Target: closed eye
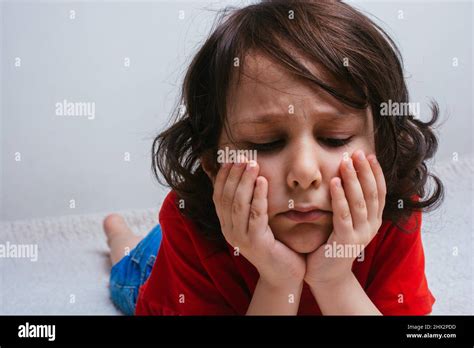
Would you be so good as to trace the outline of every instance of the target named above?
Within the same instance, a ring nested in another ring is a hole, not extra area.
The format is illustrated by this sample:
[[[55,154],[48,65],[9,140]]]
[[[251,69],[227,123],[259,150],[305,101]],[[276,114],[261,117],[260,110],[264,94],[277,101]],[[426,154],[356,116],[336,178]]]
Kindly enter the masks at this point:
[[[265,143],[250,143],[251,148],[257,150],[257,151],[268,152],[276,150],[279,148],[284,146],[284,140],[278,140],[273,142]],[[320,138],[321,142],[326,145],[333,148],[341,147],[351,142],[352,136],[344,139],[332,138]]]
[[[345,139],[329,138],[322,138],[321,141],[331,147],[341,147],[348,144],[351,141],[352,137],[352,136],[350,137]]]
[[[263,151],[261,152],[267,151],[267,152],[275,150],[284,145],[284,140],[277,140],[277,141],[266,143],[251,143],[250,146],[254,149],[258,151]]]

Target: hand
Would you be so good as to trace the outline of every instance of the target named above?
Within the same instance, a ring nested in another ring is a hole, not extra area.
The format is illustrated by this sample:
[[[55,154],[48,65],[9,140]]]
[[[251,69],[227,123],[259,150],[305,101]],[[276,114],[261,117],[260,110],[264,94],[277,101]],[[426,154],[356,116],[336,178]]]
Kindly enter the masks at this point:
[[[307,255],[307,269],[304,280],[311,286],[322,282],[326,283],[342,279],[352,272],[352,264],[357,255],[346,255],[342,257],[327,256],[326,251],[336,245],[350,245],[354,251],[359,247],[363,250],[370,242],[376,234],[382,223],[382,215],[385,204],[386,186],[382,168],[378,162],[374,163],[370,160],[376,159],[375,155],[371,155],[366,158],[361,159],[357,156],[364,151],[360,150],[353,153],[351,158],[343,160],[341,169],[343,185],[338,187],[341,182],[340,178],[333,178],[330,183],[331,201],[333,213],[333,230],[327,242],[313,252]],[[348,166],[355,161],[355,171]]]
[[[268,224],[268,204],[267,200],[268,188],[268,181],[262,176],[258,176],[259,164],[252,160],[252,165],[244,163],[226,163],[220,168],[215,180],[213,199],[224,237],[231,246],[238,247],[241,254],[256,267],[262,280],[272,287],[286,287],[290,284],[302,283],[305,273],[305,257],[295,252],[279,241],[275,239],[273,233]],[[245,158],[239,162],[248,162]]]

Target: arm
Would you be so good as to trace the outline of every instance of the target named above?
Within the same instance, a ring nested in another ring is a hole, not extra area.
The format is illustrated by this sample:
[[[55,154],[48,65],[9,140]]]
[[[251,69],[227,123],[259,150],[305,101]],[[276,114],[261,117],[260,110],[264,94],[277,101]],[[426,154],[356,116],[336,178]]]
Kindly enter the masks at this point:
[[[252,299],[247,311],[247,315],[268,315],[272,314],[289,315],[296,315],[298,310],[305,272],[305,259],[304,255],[297,253],[275,238],[268,222],[268,181],[262,176],[258,176],[259,166],[257,162],[249,162],[246,167],[239,163],[234,164],[226,163],[220,169],[214,182],[214,190],[213,199],[220,222],[223,235],[230,245],[238,248],[240,253],[256,268],[260,276],[254,291]]]
[[[346,246],[359,247],[363,250],[371,241],[378,231],[382,223],[383,209],[385,205],[386,187],[382,169],[373,155],[366,158],[361,150],[356,153],[355,169],[350,158],[341,167],[343,186],[340,177],[330,182],[331,203],[333,210],[333,230],[326,243],[307,256],[307,271],[305,278],[323,314],[343,315],[358,314],[364,315],[381,313],[368,296],[357,280],[351,269],[356,256],[353,252],[345,252],[341,255],[326,254],[326,249],[337,246]]]
[[[288,285],[284,287],[276,287],[267,282],[262,278],[260,277],[257,284],[250,304],[247,311],[246,315],[296,315],[298,311],[303,286],[303,282]]]
[[[321,282],[310,285],[310,289],[318,304],[323,315],[382,315],[381,313],[369,298],[352,272],[336,281],[328,282]]]

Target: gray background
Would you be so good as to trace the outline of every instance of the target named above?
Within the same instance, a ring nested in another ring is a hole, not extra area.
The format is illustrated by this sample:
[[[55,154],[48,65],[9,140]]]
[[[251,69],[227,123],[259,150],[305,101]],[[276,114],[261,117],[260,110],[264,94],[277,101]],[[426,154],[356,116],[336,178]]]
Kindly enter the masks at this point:
[[[0,25],[1,45],[1,84],[0,219],[6,221],[40,217],[103,212],[135,208],[158,207],[168,190],[159,186],[152,178],[150,156],[153,137],[166,125],[173,108],[184,72],[194,53],[207,36],[217,10],[229,4],[246,5],[245,1],[183,2],[19,2],[7,1],[1,3]],[[431,97],[439,102],[445,123],[439,130],[440,148],[435,161],[450,160],[454,151],[461,157],[472,154],[473,115],[472,30],[473,6],[471,2],[358,2],[350,3],[377,17],[377,22],[387,29],[402,50],[412,101],[421,103],[422,120],[427,118],[427,103]],[[94,102],[96,106],[95,120],[89,120],[85,117],[60,117],[55,115],[55,103],[65,100]],[[124,67],[124,57],[130,57],[131,67]],[[22,162],[15,162],[15,152],[21,152]],[[131,162],[123,161],[125,151],[131,154]],[[15,67],[15,57],[21,57],[21,67]],[[75,199],[76,209],[69,208],[70,199]],[[453,67],[453,57],[458,57],[459,66]],[[70,20],[70,10],[75,10],[76,18]],[[179,18],[180,10],[184,11],[184,19]]]

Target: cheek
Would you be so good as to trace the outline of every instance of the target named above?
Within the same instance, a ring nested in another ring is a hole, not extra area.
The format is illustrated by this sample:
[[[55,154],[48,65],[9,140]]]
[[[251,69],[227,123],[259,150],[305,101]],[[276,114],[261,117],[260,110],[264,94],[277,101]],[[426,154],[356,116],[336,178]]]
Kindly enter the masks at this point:
[[[320,156],[320,162],[318,167],[320,176],[319,179],[323,181],[321,187],[327,189],[327,195],[329,195],[329,187],[331,179],[335,177],[341,177],[341,173],[340,168],[345,156],[350,157],[351,153],[352,155],[353,150],[346,147],[338,151],[327,152],[324,156]]]
[[[346,150],[345,149],[342,153],[334,154],[329,155],[325,162],[324,167],[322,167],[322,169],[323,181],[325,178],[329,182],[332,177],[340,175],[339,174],[339,170],[341,163],[346,155],[349,156],[351,155],[352,151]]]
[[[358,138],[351,144],[350,149],[346,150],[348,151],[350,156],[351,154],[357,150],[362,149],[366,155],[375,153],[375,141],[373,137],[374,136],[365,135]]]
[[[281,206],[283,197],[282,198],[282,193],[285,187],[284,176],[284,172],[283,168],[279,162],[278,158],[264,158],[262,156],[257,158],[260,168],[259,176],[262,176],[266,178],[268,183],[268,210],[270,215],[276,208]]]

